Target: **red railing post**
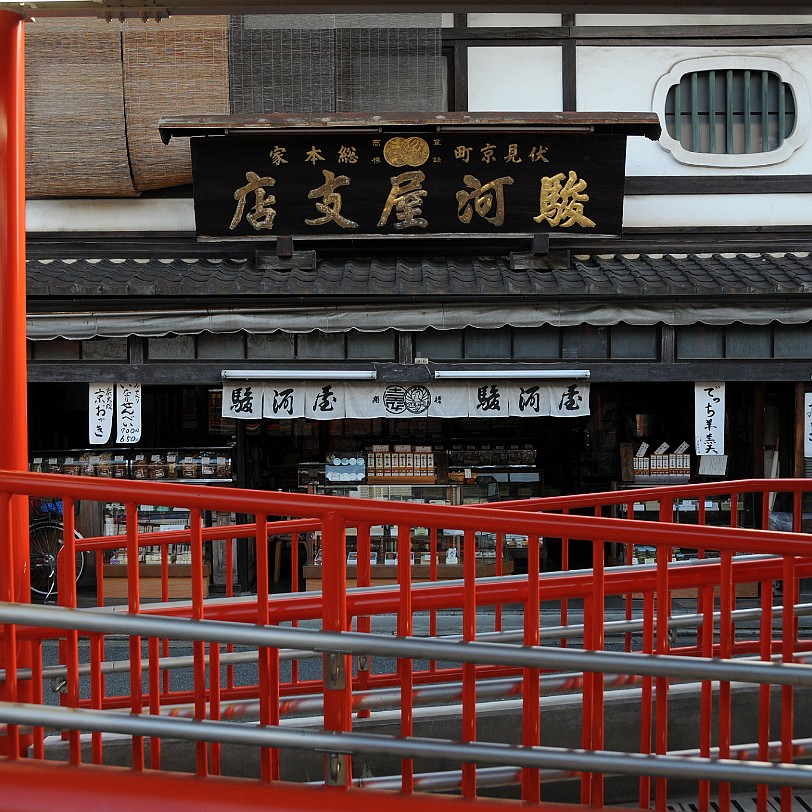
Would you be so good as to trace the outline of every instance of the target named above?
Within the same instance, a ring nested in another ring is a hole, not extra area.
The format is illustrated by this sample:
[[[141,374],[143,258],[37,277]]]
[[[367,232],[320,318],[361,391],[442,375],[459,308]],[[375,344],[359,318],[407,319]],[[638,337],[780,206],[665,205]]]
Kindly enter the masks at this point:
[[[140,609],[138,507],[133,501],[125,504],[126,520],[128,612],[136,615]],[[141,715],[143,707],[142,666],[141,641],[140,636],[131,636],[129,642],[130,670],[130,683],[131,713]],[[145,766],[144,747],[144,736],[132,736],[132,767],[138,771],[143,771]]]
[[[781,662],[787,664],[794,662],[795,626],[795,606],[797,587],[794,556],[784,554],[782,571],[783,583]],[[780,692],[781,699],[780,746],[782,763],[793,763],[793,737],[795,710],[795,701],[793,685],[782,685]],[[780,789],[781,811],[793,809],[792,787],[784,784]]]
[[[411,562],[412,549],[411,526],[400,522],[397,526],[397,568],[399,591],[397,623],[397,634],[402,637],[410,637],[413,633]],[[399,658],[397,662],[397,671],[401,686],[401,736],[406,737],[413,736],[413,703],[414,699],[413,662],[412,658]],[[414,769],[412,759],[402,759],[401,764],[402,785],[401,789],[404,794],[412,794],[414,788],[413,781]]]
[[[476,641],[476,537],[473,529],[466,527],[463,538],[463,567],[464,577],[463,618],[463,639],[467,642]],[[462,670],[462,741],[467,742],[476,741],[476,665],[472,663],[463,663]],[[476,764],[471,762],[462,764],[462,798],[472,799],[476,798]]]
[[[594,540],[593,545],[593,583],[592,616],[591,621],[593,629],[590,648],[601,652],[605,646],[604,630],[605,616],[605,583],[604,579],[605,545],[602,540]],[[590,676],[593,690],[592,701],[592,736],[591,747],[595,750],[603,750],[605,746],[604,713],[604,696],[605,682],[603,673],[595,672]],[[592,773],[590,799],[593,804],[603,805],[604,777],[602,773]],[[596,515],[600,516],[600,507],[596,507]],[[586,611],[583,622],[587,623]]]
[[[59,554],[57,564],[59,589],[58,598],[60,605],[76,608],[77,601],[75,557],[75,528],[74,509],[75,503],[72,498],[66,497],[62,499],[63,511],[63,548]],[[77,630],[69,630],[66,634],[66,645],[67,685],[66,700],[69,707],[77,707],[79,699],[79,665],[78,634]],[[70,762],[74,767],[81,763],[81,744],[78,730],[69,733],[70,749]]]
[[[669,654],[669,622],[671,611],[671,599],[669,585],[668,565],[671,560],[672,552],[671,548],[666,546],[658,546],[656,556],[656,581],[657,585],[656,606],[656,652],[662,655]],[[668,702],[669,680],[659,676],[655,680],[655,753],[664,754],[668,749]],[[660,523],[672,523],[674,519],[674,497],[667,496],[660,500]],[[659,777],[655,782],[655,803],[657,809],[664,809],[667,792],[667,780]]]
[[[371,583],[371,548],[370,525],[364,524],[357,527],[357,541],[356,582],[358,587],[369,587]],[[363,691],[368,689],[370,680],[370,672],[371,668],[370,657],[359,658],[357,676],[359,689]],[[357,616],[357,629],[359,633],[369,634],[371,630],[371,618],[369,614]],[[358,718],[367,718],[371,715],[369,709],[360,709],[357,714]]]
[[[523,620],[523,642],[525,646],[534,647],[540,645],[540,551],[541,537],[531,534],[528,538],[528,572],[527,577],[528,587]],[[524,668],[522,675],[523,696],[522,731],[522,746],[532,747],[540,745],[540,673],[538,669]],[[540,803],[540,775],[538,770],[530,768],[523,768],[521,776],[521,796],[523,801],[533,804]]]
[[[0,246],[0,393],[4,417],[0,430],[0,469],[26,471],[28,466],[27,417],[25,242],[25,212],[24,21],[18,15],[0,10],[0,228],[2,235]],[[25,602],[29,600],[27,500],[22,496],[12,498],[13,535],[2,542],[12,546],[14,571],[0,573],[0,599]]]
[[[190,511],[191,571],[192,584],[191,589],[192,600],[191,617],[195,620],[202,620],[204,616],[203,597],[203,555],[202,532],[202,510],[193,507]],[[193,645],[195,710],[195,718],[205,720],[207,713],[207,701],[205,671],[205,645],[203,641],[195,641]],[[206,742],[197,742],[196,747],[196,764],[198,777],[205,777],[208,773],[208,746]],[[258,549],[262,540],[258,538]]]
[[[25,169],[24,136],[24,25],[22,17],[0,10],[0,229],[4,230],[0,244],[0,387],[5,417],[0,437],[0,467],[12,470],[27,470],[27,421],[25,327],[25,260],[24,191]],[[13,495],[8,502],[9,519],[2,528],[4,553],[0,570],[0,600],[28,602],[29,595],[27,499]],[[24,654],[16,649],[16,641],[11,630],[7,630],[7,656],[0,648],[0,667],[26,666]],[[9,680],[5,686],[0,685],[0,698],[21,698],[17,692],[21,687],[16,680]],[[4,752],[4,743],[0,740],[0,752]]]
[[[7,11],[0,11],[0,398],[4,408],[4,417],[0,431],[0,469],[24,471],[28,468],[25,267],[25,208],[24,25],[22,17]],[[19,494],[6,502],[8,516],[0,528],[0,601],[30,601],[27,500]],[[5,631],[5,646],[0,646],[0,669],[31,666],[30,646],[18,648],[13,630],[9,626]],[[25,701],[30,699],[31,681],[20,683],[14,678],[0,682],[0,700]],[[19,743],[15,728],[10,750],[8,738],[0,737],[0,754],[13,754]]]
[[[773,583],[770,579],[761,582],[760,657],[766,662],[771,662],[773,647]],[[763,761],[768,761],[770,746],[771,686],[765,683],[759,686],[759,740],[758,758]],[[769,787],[765,784],[758,784],[757,789],[757,804],[759,809],[767,809]],[[769,526],[769,507],[767,494],[764,494],[762,525]]]
[[[348,615],[346,597],[347,582],[346,565],[346,527],[342,515],[332,510],[324,516],[322,524],[322,626],[325,631],[347,631]],[[332,653],[324,657],[324,729],[340,732],[350,731],[352,724],[352,672],[350,655]],[[325,768],[326,784],[346,789],[351,777],[351,765],[349,755],[344,761],[339,754],[327,754]]]

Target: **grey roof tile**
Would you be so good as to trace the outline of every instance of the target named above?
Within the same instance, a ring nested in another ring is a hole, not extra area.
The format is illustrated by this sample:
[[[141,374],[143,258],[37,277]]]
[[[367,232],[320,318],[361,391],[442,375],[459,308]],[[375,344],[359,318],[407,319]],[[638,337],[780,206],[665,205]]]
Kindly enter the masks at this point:
[[[585,255],[573,258],[568,268],[547,267],[544,258],[529,257],[512,268],[508,257],[327,258],[318,260],[316,268],[258,270],[253,260],[229,258],[175,258],[153,259],[74,258],[29,259],[26,265],[29,297],[235,297],[261,295],[308,297],[317,296],[493,296],[628,295],[632,296],[791,293],[812,293],[812,257],[809,253],[652,255],[642,254]]]

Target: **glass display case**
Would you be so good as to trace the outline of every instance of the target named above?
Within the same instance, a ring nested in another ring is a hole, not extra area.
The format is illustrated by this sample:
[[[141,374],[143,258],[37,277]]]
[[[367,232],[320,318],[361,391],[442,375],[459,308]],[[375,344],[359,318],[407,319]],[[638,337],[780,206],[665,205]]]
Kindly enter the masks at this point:
[[[449,480],[461,484],[459,504],[471,504],[486,501],[500,501],[539,497],[543,495],[543,471],[533,466],[525,465],[478,465],[464,468],[449,466]]]
[[[738,504],[736,516],[731,516],[732,506],[730,498],[706,497],[703,506],[703,524],[707,526],[730,527],[732,523],[739,527],[750,526],[752,517],[749,508]],[[660,522],[660,504],[658,500],[633,501],[632,508],[633,514],[628,516],[628,505],[622,504],[617,506],[617,515],[623,518],[631,518],[638,520]],[[676,524],[699,525],[699,500],[695,498],[680,498],[673,501],[671,521]],[[632,564],[653,565],[657,560],[657,547],[643,543],[635,543],[632,547]],[[692,560],[698,558],[698,548],[689,546],[672,548],[672,560],[677,562]],[[753,597],[756,593],[756,584],[738,583],[736,587],[736,596],[741,597]],[[616,563],[624,563],[626,553],[623,545],[617,544]],[[693,589],[673,592],[673,597],[694,597],[697,591]],[[714,558],[720,556],[717,550],[705,549],[703,553],[704,557]],[[636,486],[623,486],[621,490],[634,490]]]
[[[30,462],[30,471],[113,478],[146,479],[216,483],[230,483],[233,478],[233,446],[205,448],[153,448],[125,447],[86,449],[72,449],[56,451],[43,451],[32,454]]]
[[[190,543],[145,544],[146,536],[163,534],[169,531],[190,529],[190,511],[185,508],[173,508],[164,506],[140,504],[137,511],[139,540],[139,589],[142,600],[158,600],[163,598],[161,576],[163,550],[166,549],[168,569],[168,599],[190,599],[192,592],[192,548]],[[104,551],[103,562],[104,593],[106,602],[117,602],[127,597],[127,573],[128,555],[126,547]],[[121,503],[110,502],[103,505],[104,536],[122,535],[126,533],[126,506]],[[208,595],[211,572],[211,543],[204,543],[203,590],[204,597]]]
[[[177,448],[144,448],[132,446],[36,452],[31,456],[30,467],[33,471],[120,479],[157,480],[217,485],[232,485],[234,473],[233,447]],[[187,543],[143,545],[139,549],[139,589],[143,600],[159,600],[163,597],[161,581],[162,549],[166,546],[169,578],[168,599],[186,599],[191,597],[191,545]],[[138,506],[138,534],[159,533],[190,528],[190,514],[189,509],[143,504]],[[103,576],[105,601],[113,604],[127,599],[127,549],[123,548],[104,551],[101,562]],[[126,509],[122,503],[108,502],[88,511],[93,517],[92,526],[84,528],[85,534],[110,536],[126,534]],[[203,595],[208,595],[212,552],[210,543],[204,551]]]

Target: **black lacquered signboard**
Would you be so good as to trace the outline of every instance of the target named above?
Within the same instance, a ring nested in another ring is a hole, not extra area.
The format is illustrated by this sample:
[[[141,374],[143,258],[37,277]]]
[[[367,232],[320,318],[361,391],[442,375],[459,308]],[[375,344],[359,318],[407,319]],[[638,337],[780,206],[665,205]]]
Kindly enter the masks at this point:
[[[197,236],[215,239],[245,239],[284,236],[397,235],[554,233],[587,235],[620,233],[624,191],[626,135],[483,130],[426,133],[415,131],[372,132],[347,130],[309,130],[191,138]]]

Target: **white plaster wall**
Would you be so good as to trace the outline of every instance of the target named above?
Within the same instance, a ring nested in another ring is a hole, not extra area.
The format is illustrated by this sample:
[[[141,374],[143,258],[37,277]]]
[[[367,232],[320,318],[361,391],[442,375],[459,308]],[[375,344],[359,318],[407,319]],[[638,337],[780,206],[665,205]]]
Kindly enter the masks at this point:
[[[812,46],[788,46],[732,47],[715,49],[682,47],[578,47],[577,52],[577,100],[580,111],[652,112],[652,97],[657,81],[677,63],[687,59],[712,56],[762,56],[780,59],[805,78],[804,97],[797,95],[797,106],[809,109],[812,104]],[[627,159],[627,175],[696,176],[765,175],[812,174],[812,136],[783,162],[762,167],[740,168],[694,167],[677,162],[669,152],[645,138],[630,138]]]
[[[704,227],[804,225],[812,225],[812,195],[750,195],[677,196],[627,196],[624,205],[624,227],[629,228],[652,227]],[[27,232],[33,234],[115,232],[123,233],[172,232],[195,234],[195,224],[192,199],[128,200],[51,200],[29,201],[26,206]]]
[[[469,13],[467,17],[468,27],[557,27],[561,25],[561,15],[545,13]]]
[[[496,111],[525,112],[558,112],[562,110],[562,82],[561,49],[554,46],[516,47],[473,47],[468,50],[469,82],[468,110],[474,112]]]
[[[670,26],[693,25],[752,25],[758,27],[766,25],[804,24],[812,23],[812,15],[722,15],[676,14],[659,15],[654,14],[576,14],[576,26]]]
[[[39,233],[150,232],[195,232],[194,206],[191,198],[153,200],[139,199],[118,199],[34,200],[26,202],[26,231],[31,234]]]
[[[793,194],[763,195],[754,194],[742,195],[731,195],[629,196],[624,199],[623,228],[717,227],[754,226],[762,227],[791,226],[810,226],[812,222],[812,195]]]

